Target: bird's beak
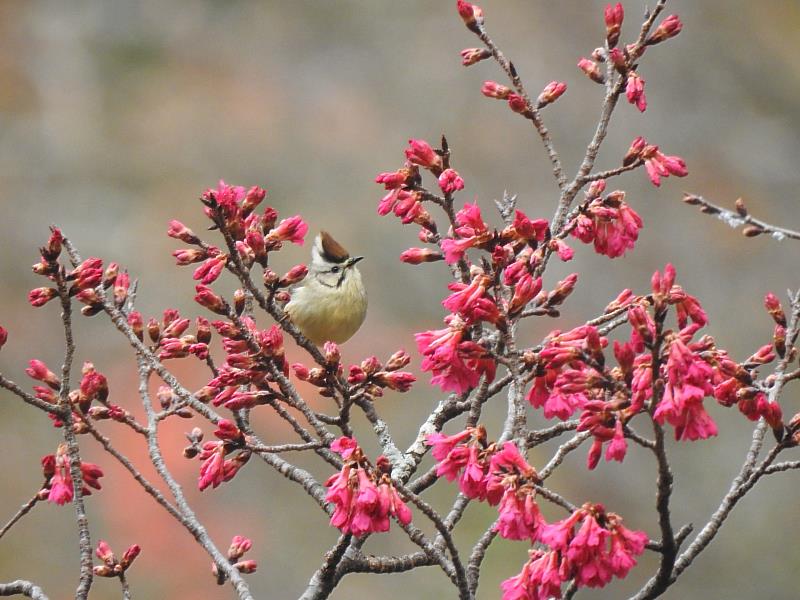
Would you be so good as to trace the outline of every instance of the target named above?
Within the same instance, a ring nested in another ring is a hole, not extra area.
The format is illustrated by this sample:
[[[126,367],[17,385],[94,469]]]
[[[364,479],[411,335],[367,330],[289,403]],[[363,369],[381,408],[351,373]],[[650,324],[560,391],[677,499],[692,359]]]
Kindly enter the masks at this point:
[[[352,266],[364,259],[364,257],[362,256],[358,256],[351,258],[349,262],[349,266]]]

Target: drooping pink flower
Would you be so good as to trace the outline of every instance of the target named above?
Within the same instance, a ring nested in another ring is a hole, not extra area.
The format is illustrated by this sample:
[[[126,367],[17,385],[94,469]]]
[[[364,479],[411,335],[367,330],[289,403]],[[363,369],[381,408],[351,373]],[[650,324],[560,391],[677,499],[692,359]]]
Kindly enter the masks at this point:
[[[340,455],[343,459],[348,460],[358,447],[356,440],[355,439],[344,436],[333,441],[330,447],[332,451]]]
[[[424,356],[421,366],[423,371],[431,371],[433,375],[431,383],[440,387],[444,391],[451,391],[462,393],[476,386],[483,374],[490,381],[494,379],[496,366],[493,360],[489,358],[484,348],[475,342],[462,340],[464,323],[459,318],[450,319],[449,327],[445,329],[427,331],[414,334],[419,353]]]
[[[501,587],[503,593],[502,600],[549,600],[562,598],[561,587],[565,579],[562,575],[561,562],[557,552],[544,552],[540,550],[529,550],[530,557],[519,574],[502,582]]]
[[[717,435],[717,427],[703,407],[703,399],[713,394],[712,379],[714,375],[711,367],[700,357],[690,350],[680,338],[676,337],[670,345],[666,368],[666,383],[663,395],[654,413],[655,420],[662,424],[667,420],[675,429],[675,438],[679,440],[685,439],[692,440],[703,439]]]
[[[498,507],[499,516],[493,528],[503,537],[512,540],[529,540],[533,542],[537,541],[545,523],[531,490],[524,490],[520,491],[510,486],[505,492]]]
[[[630,104],[635,105],[640,112],[645,112],[647,106],[647,102],[644,88],[645,84],[645,80],[639,76],[636,72],[632,71],[628,74],[626,85],[626,96]]]
[[[684,161],[681,157],[664,155],[657,145],[647,144],[643,138],[639,137],[634,142],[629,150],[623,163],[627,161],[643,160],[648,177],[656,187],[660,186],[661,178],[673,175],[677,177],[683,177],[688,174],[688,170]]]

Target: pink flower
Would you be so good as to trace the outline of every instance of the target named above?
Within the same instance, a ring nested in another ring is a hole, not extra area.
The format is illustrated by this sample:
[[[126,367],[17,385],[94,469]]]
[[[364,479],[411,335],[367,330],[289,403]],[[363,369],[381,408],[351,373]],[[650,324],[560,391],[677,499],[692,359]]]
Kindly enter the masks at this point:
[[[627,449],[627,442],[624,436],[622,422],[618,420],[615,426],[614,435],[609,444],[606,450],[605,457],[606,461],[615,460],[613,461],[623,462]]]
[[[457,226],[454,232],[462,239],[450,238],[442,240],[441,246],[447,264],[453,264],[462,259],[467,249],[474,246],[478,246],[488,240],[489,234],[488,227],[482,218],[479,206],[475,204],[466,204],[456,215]]]
[[[269,242],[276,243],[287,241],[299,245],[303,245],[305,236],[308,230],[308,224],[298,215],[282,220],[278,226],[270,231],[266,238]]]
[[[440,462],[445,460],[455,447],[471,437],[474,433],[474,429],[468,428],[463,431],[451,436],[446,436],[440,432],[429,434],[426,439],[426,444],[432,448],[432,454],[435,459]]]
[[[419,353],[424,356],[421,366],[423,371],[433,372],[432,384],[440,386],[443,391],[451,391],[462,393],[476,386],[483,374],[490,381],[494,379],[495,371],[495,362],[486,356],[486,351],[477,343],[470,341],[462,341],[464,323],[457,319],[451,319],[449,328],[429,331],[414,334]]]
[[[405,151],[406,158],[412,163],[423,167],[430,170],[437,175],[442,171],[442,159],[426,141],[417,139],[409,139],[409,146]]]
[[[666,384],[662,398],[655,410],[654,417],[656,421],[662,424],[667,420],[675,429],[675,438],[692,440],[703,439],[717,435],[717,428],[714,422],[704,409],[702,402],[705,396],[713,395],[712,377],[714,372],[708,364],[687,347],[680,338],[675,338],[670,346],[666,367]]]
[[[592,514],[588,513],[584,517],[582,525],[570,542],[567,552],[567,558],[572,565],[578,569],[575,578],[576,585],[590,587],[603,587],[610,581],[613,575],[609,561],[605,554],[609,532],[602,528]]]
[[[225,479],[225,470],[224,447],[222,443],[213,441],[204,443],[203,452],[199,455],[204,462],[201,466],[198,487],[201,492],[210,486],[214,488],[218,487]]]
[[[609,523],[611,534],[610,567],[614,575],[619,578],[626,577],[631,568],[637,564],[635,557],[642,554],[648,541],[648,536],[643,532],[630,530],[622,525],[622,519],[613,515],[609,515]]]
[[[438,178],[438,182],[441,189],[445,194],[451,194],[456,191],[464,189],[464,181],[461,177],[455,170],[448,168],[441,173]]]
[[[571,234],[585,243],[594,243],[595,251],[611,258],[622,257],[628,250],[633,248],[643,223],[640,217],[629,205],[624,202],[624,192],[617,191],[611,193],[604,199],[598,198],[591,202],[584,213],[577,218],[577,224]]]
[[[529,550],[530,557],[519,574],[502,582],[501,587],[503,591],[502,600],[548,600],[561,598],[561,586],[564,580],[558,553],[554,552],[545,553],[540,550]]]
[[[509,314],[516,314],[525,308],[541,290],[542,286],[542,277],[534,278],[526,270],[516,281],[514,287],[514,293],[507,309]],[[508,268],[506,271],[508,275]]]
[[[356,440],[343,436],[333,442],[330,447],[332,451],[340,455],[343,459],[348,460],[358,447]]]
[[[448,287],[453,293],[442,302],[443,306],[452,312],[458,314],[467,322],[486,321],[496,323],[501,317],[495,300],[487,292],[487,286],[491,283],[486,275],[477,275],[469,285],[458,283],[450,283]]]
[[[640,77],[636,72],[632,71],[628,75],[626,86],[626,96],[629,102],[637,107],[640,112],[644,112],[647,107],[647,103],[644,90],[645,80]]]
[[[412,175],[412,172],[410,168],[405,167],[394,172],[384,172],[376,176],[375,182],[383,184],[386,190],[390,190],[399,188],[406,184]]]
[[[201,284],[207,285],[215,281],[219,276],[227,263],[228,256],[223,254],[208,259],[193,272],[193,279],[200,280]]]
[[[499,515],[494,528],[503,538],[514,540],[529,540],[533,542],[537,541],[545,522],[535,501],[532,491],[518,491],[512,487],[508,487],[505,492],[498,507]]]
[[[631,164],[636,160],[643,160],[647,174],[653,184],[658,187],[661,181],[661,177],[667,177],[671,175],[678,177],[683,177],[688,174],[688,170],[683,159],[677,156],[667,156],[660,152],[658,146],[646,143],[643,138],[639,137],[634,142],[623,160],[623,164]]]

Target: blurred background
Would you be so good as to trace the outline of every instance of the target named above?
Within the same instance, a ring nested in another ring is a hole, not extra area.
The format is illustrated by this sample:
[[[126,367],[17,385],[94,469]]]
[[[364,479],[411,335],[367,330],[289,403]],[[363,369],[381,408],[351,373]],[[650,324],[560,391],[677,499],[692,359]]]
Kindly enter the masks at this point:
[[[206,226],[197,197],[217,180],[269,188],[269,202],[284,216],[301,213],[315,230],[325,226],[353,253],[367,255],[362,268],[370,298],[368,321],[343,351],[347,363],[413,346],[413,332],[440,326],[443,264],[412,268],[396,260],[401,251],[416,244],[416,230],[374,212],[383,190],[372,182],[376,173],[401,167],[407,138],[437,139],[446,132],[454,166],[467,181],[460,201],[478,201],[489,219],[498,224],[492,201],[508,190],[530,216],[550,218],[557,195],[544,153],[529,123],[478,92],[484,79],[505,80],[491,61],[463,69],[458,52],[478,44],[457,16],[453,2],[347,0],[308,1],[4,0],[0,4],[0,282],[0,320],[11,336],[0,356],[1,371],[28,388],[24,366],[38,357],[56,369],[63,355],[57,306],[33,310],[25,294],[41,282],[29,271],[52,222],[62,227],[84,255],[118,261],[140,280],[138,307],[147,317],[173,306],[194,317],[192,270],[175,268],[169,252],[179,246],[165,235],[168,219],[178,218],[199,232]],[[623,287],[646,291],[651,273],[673,261],[681,285],[701,299],[711,318],[709,332],[739,360],[770,340],[772,323],[761,307],[763,294],[799,287],[795,243],[749,238],[679,202],[684,189],[729,206],[741,195],[753,213],[770,222],[800,229],[797,207],[800,104],[799,6],[796,1],[676,0],[668,4],[686,23],[680,37],[648,51],[640,69],[650,105],[645,115],[621,102],[597,167],[614,168],[637,134],[686,159],[691,174],[685,180],[667,179],[657,191],[638,170],[614,181],[646,222],[639,243],[625,260],[609,260],[577,242],[574,262],[552,266],[545,287],[573,270],[582,277],[560,320],[527,323],[523,338],[533,343],[553,327],[570,328],[597,314]],[[223,549],[235,533],[252,536],[259,571],[248,577],[257,598],[296,599],[337,535],[314,503],[256,459],[232,483],[201,494],[195,489],[199,463],[182,459],[183,434],[196,423],[183,421],[164,427],[162,447],[202,521]],[[544,114],[569,174],[573,172],[595,127],[602,91],[574,66],[603,41],[602,1],[484,0],[488,30],[515,64],[533,96],[551,79],[567,81],[568,93]],[[667,598],[796,598],[798,581],[796,475],[770,478],[740,504],[722,532]],[[83,439],[85,455],[104,467],[103,490],[87,500],[94,538],[106,539],[118,554],[134,542],[144,549],[129,575],[135,598],[232,598],[229,587],[215,588],[206,554],[89,439]],[[74,510],[43,503],[0,542],[0,579],[33,578],[55,599],[71,597],[78,578]],[[674,522],[702,524],[718,504],[749,445],[750,427],[738,413],[712,406],[721,434],[710,441],[670,445],[675,467]],[[578,451],[550,483],[573,502],[601,501],[635,527],[658,537],[653,505],[654,467],[651,457],[634,447],[623,465],[603,463],[591,474],[584,469],[585,450]],[[40,456],[54,452],[61,436],[45,417],[7,394],[0,395],[1,472],[0,521],[4,521],[41,486]],[[132,354],[102,316],[78,320],[77,366],[89,359],[110,378],[112,400],[140,416]],[[349,575],[332,596],[341,599],[380,595],[387,600],[454,596],[448,580],[435,568],[386,577]],[[425,375],[411,394],[389,394],[379,403],[401,447],[406,447],[438,398]],[[489,551],[478,597],[498,598],[500,581],[520,571],[526,544],[497,540]],[[471,506],[456,541],[466,550],[491,522],[491,511]],[[605,599],[628,597],[653,570],[649,557],[644,567],[592,596]],[[404,535],[395,533],[369,541],[368,550],[398,554],[412,549]],[[145,459],[145,448],[112,423],[105,428],[133,459]],[[623,41],[637,33],[644,3],[627,1]],[[258,425],[268,443],[292,439],[282,425],[264,415]],[[309,245],[281,251],[276,264],[285,268],[308,259]],[[200,388],[206,375],[178,362],[175,367],[190,389]],[[119,598],[115,580],[98,580],[91,598]],[[505,410],[499,405],[487,410],[487,423],[495,433]],[[331,473],[316,460],[297,459],[323,480]],[[444,508],[455,489],[444,484],[431,500]],[[540,467],[553,452],[551,446],[534,452],[530,461]],[[798,412],[796,391],[784,395],[784,413]],[[376,449],[360,423],[364,446]]]

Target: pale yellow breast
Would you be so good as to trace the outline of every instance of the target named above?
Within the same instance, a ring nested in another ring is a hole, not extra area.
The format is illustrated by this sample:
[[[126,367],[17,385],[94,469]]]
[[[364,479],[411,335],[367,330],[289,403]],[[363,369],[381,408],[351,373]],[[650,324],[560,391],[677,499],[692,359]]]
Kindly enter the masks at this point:
[[[359,274],[355,273],[356,277],[350,277],[340,288],[330,288],[311,281],[293,292],[291,301],[287,304],[286,309],[292,320],[309,340],[320,346],[327,340],[342,344],[354,335],[365,319],[367,306],[366,295]]]

